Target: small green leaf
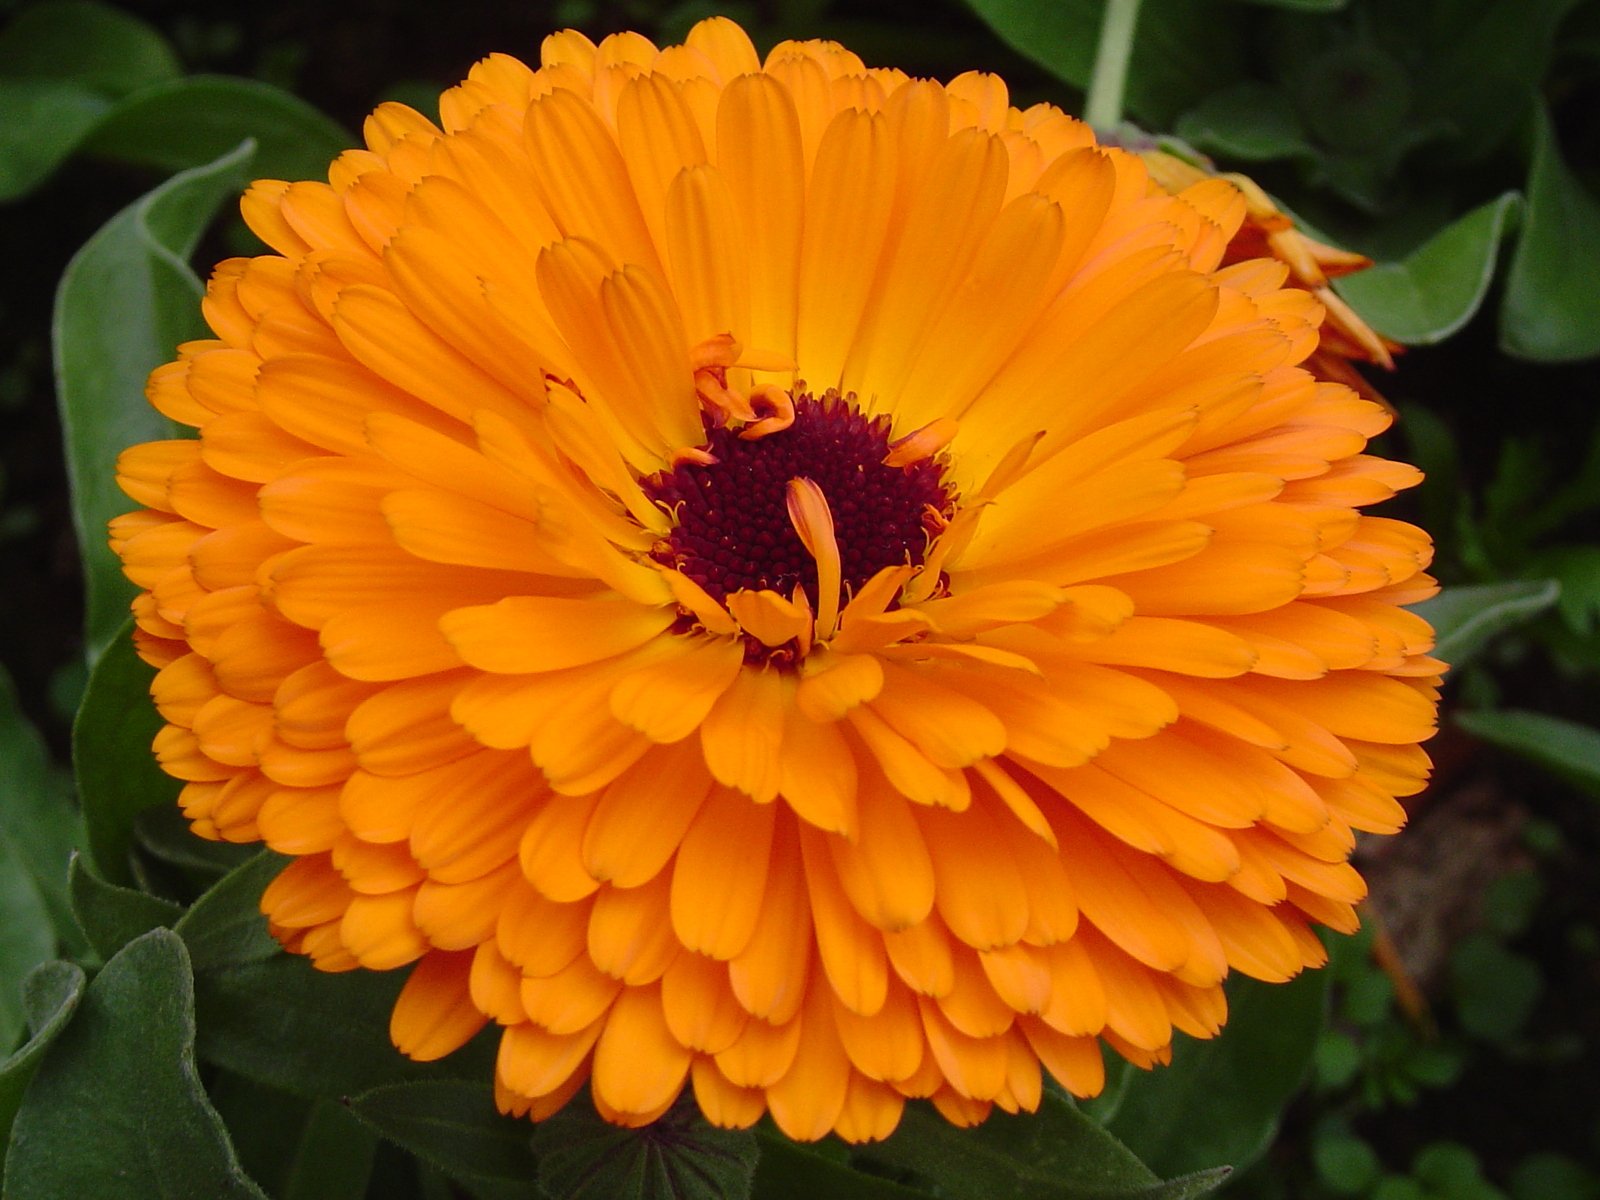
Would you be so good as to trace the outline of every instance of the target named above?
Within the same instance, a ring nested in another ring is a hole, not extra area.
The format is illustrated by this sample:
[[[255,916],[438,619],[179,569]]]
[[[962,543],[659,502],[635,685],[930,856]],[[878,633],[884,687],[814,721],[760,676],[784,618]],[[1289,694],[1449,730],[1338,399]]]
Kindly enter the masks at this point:
[[[1450,224],[1401,261],[1381,264],[1346,277],[1335,286],[1341,295],[1381,333],[1408,345],[1429,345],[1444,340],[1465,325],[1480,308],[1495,273],[1499,245],[1521,211],[1521,196],[1509,191]]]
[[[176,427],[143,399],[148,372],[171,357],[177,344],[204,332],[197,302],[202,288],[185,261],[224,197],[240,190],[253,149],[247,143],[211,163],[177,175],[125,209],[98,231],[71,259],[56,294],[53,334],[58,399],[66,445],[73,514],[87,585],[86,647],[91,663],[104,651],[124,619],[133,591],[106,543],[106,522],[136,507],[115,484],[115,459],[131,443],[174,438]]]
[[[34,882],[4,833],[0,831],[0,1050],[8,1051],[16,1044],[25,1024],[22,996],[22,981],[37,966],[53,956],[56,950],[56,939],[47,910]]]
[[[715,1129],[700,1116],[692,1101],[682,1100],[654,1124],[636,1129],[622,1129],[603,1122],[588,1104],[572,1104],[536,1127],[533,1142],[538,1159],[538,1183],[553,1200],[744,1200],[749,1196],[758,1153],[755,1137],[747,1131]]]
[[[1226,1162],[1242,1169],[1269,1148],[1284,1108],[1307,1077],[1325,1021],[1327,978],[1321,971],[1308,971],[1286,984],[1268,984],[1240,977],[1229,981],[1229,1022],[1220,1036],[1202,1042],[1182,1037],[1174,1048],[1173,1065],[1134,1077],[1110,1130],[1151,1169],[1162,1175],[1175,1175]]]
[[[96,876],[80,858],[75,856],[71,864],[69,883],[74,915],[92,947],[102,958],[109,959],[130,942],[155,928],[174,926],[185,912],[179,905],[141,891],[108,883]]]
[[[12,1124],[33,1074],[48,1048],[75,1013],[86,987],[84,971],[74,964],[60,960],[39,965],[24,982],[22,992],[31,1037],[25,1044],[0,1063],[0,1168],[5,1157]]]
[[[90,0],[57,0],[25,6],[0,35],[0,77],[69,80],[114,97],[178,74],[181,68],[173,51],[159,31],[117,8]]]
[[[1507,1041],[1520,1033],[1532,1015],[1543,988],[1543,978],[1535,962],[1509,950],[1491,935],[1476,932],[1463,939],[1452,951],[1449,962],[1452,994],[1461,1026],[1469,1033],[1489,1041]]]
[[[260,897],[269,883],[281,872],[288,860],[269,850],[263,850],[219,881],[199,897],[173,928],[185,940],[196,974],[265,960],[281,954],[281,947],[268,931],[266,919],[260,911]]]
[[[1459,667],[1477,655],[1493,638],[1506,631],[1527,623],[1553,607],[1560,597],[1560,584],[1554,580],[1514,580],[1506,583],[1464,585],[1446,588],[1437,596],[1412,606],[1412,611],[1432,624],[1438,636],[1434,654],[1453,666]]]
[[[1037,1113],[1014,1115],[996,1112],[974,1129],[957,1129],[924,1105],[908,1104],[898,1130],[884,1142],[859,1148],[861,1157],[929,1179],[948,1200],[1187,1200],[1214,1192],[1230,1172],[1226,1167],[1163,1182],[1116,1138],[1060,1097],[1046,1090]]]
[[[1523,231],[1510,267],[1501,315],[1500,342],[1508,353],[1535,361],[1554,362],[1579,360],[1600,354],[1600,291],[1593,284],[1600,271],[1600,203],[1563,162],[1550,115],[1541,109],[1537,120]]]
[[[1557,607],[1565,623],[1575,634],[1586,637],[1592,633],[1600,619],[1600,545],[1555,546],[1538,554],[1530,565],[1536,567],[1540,573],[1547,573],[1560,584],[1560,592]]]
[[[1208,0],[1144,0],[1135,36],[1125,98],[1126,111],[1151,128],[1169,128],[1178,116],[1242,72],[1244,39],[1239,31],[1253,19],[1240,12],[1232,21]],[[967,0],[968,5],[1013,49],[1078,89],[1086,86],[1090,77],[1106,0]]]
[[[88,987],[75,1018],[47,1050],[16,1117],[4,1176],[7,1200],[59,1200],[63,1196],[92,1195],[98,1200],[148,1200],[152,1196],[239,1197],[265,1200],[264,1194],[245,1176],[195,1071],[192,979],[181,940],[168,930],[155,929],[128,945],[111,960]]]
[[[71,804],[69,780],[53,764],[43,740],[21,710],[11,678],[0,667],[0,763],[5,763],[3,790],[0,794],[0,834],[15,852],[17,866],[29,875],[36,892],[49,914],[58,936],[74,951],[79,945],[67,895],[67,866],[78,839],[78,821]]]
[[[73,731],[73,758],[86,827],[86,849],[89,863],[102,879],[125,886],[134,882],[129,856],[135,815],[152,806],[174,804],[180,784],[160,770],[149,747],[163,723],[148,696],[153,670],[136,656],[127,624],[121,634],[114,639],[92,673]]]
[[[476,1082],[461,1080],[422,1080],[389,1085],[360,1094],[348,1102],[354,1115],[388,1139],[453,1176],[467,1182],[486,1180],[525,1185],[526,1196],[538,1196],[534,1182],[538,1167],[532,1148],[533,1128],[527,1121],[499,1114],[487,1078]]]
[[[1248,161],[1317,157],[1318,151],[1311,145],[1288,97],[1278,88],[1255,81],[1245,81],[1211,95],[1180,118],[1173,132],[1192,145],[1225,159]]]
[[[1600,798],[1600,730],[1565,719],[1529,711],[1503,710],[1456,714],[1456,722],[1474,736],[1517,755],[1560,776],[1591,795]]]
[[[868,1174],[827,1158],[774,1132],[758,1128],[760,1155],[755,1174],[752,1194],[760,1200],[816,1200],[819,1196],[831,1200],[932,1200],[933,1194],[880,1176]]]
[[[80,148],[88,153],[169,172],[192,168],[228,154],[247,137],[257,142],[252,171],[263,177],[290,179],[324,176],[331,160],[353,143],[352,136],[313,107],[282,89],[254,80],[221,76],[192,76],[160,83],[129,96],[103,117],[88,134]]]

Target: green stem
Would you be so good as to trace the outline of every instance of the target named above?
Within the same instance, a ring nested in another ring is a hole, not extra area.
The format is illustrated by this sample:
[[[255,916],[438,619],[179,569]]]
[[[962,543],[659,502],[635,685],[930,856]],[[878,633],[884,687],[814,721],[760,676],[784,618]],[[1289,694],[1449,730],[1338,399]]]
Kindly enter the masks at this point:
[[[1097,131],[1109,133],[1115,131],[1122,119],[1125,87],[1141,0],[1107,0],[1085,106],[1085,120]]]

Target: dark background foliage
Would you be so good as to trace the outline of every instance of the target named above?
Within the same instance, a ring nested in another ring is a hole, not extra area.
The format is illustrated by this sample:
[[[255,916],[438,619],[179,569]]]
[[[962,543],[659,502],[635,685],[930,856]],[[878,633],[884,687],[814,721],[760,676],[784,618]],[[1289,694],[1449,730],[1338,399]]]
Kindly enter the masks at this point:
[[[1392,508],[1435,532],[1446,596],[1433,607],[1453,672],[1434,788],[1416,802],[1407,835],[1360,851],[1375,892],[1361,937],[1339,942],[1330,972],[1289,988],[1242,990],[1223,1040],[1181,1045],[1172,1071],[1115,1081],[1082,1122],[1056,1099],[1036,1130],[999,1123],[943,1161],[939,1133],[917,1124],[875,1159],[763,1143],[757,1195],[990,1196],[995,1162],[1032,1163],[1016,1194],[1072,1194],[1074,1162],[1120,1163],[1094,1126],[1104,1122],[1162,1176],[1257,1158],[1228,1195],[1389,1200],[1596,1200],[1600,1195],[1600,687],[1600,4],[1592,0],[1144,0],[1125,115],[1255,178],[1321,232],[1384,263],[1345,293],[1379,328],[1415,344],[1377,384],[1403,415],[1381,449],[1423,465],[1429,482]],[[79,774],[87,843],[65,798],[70,722],[86,688],[83,583],[52,377],[51,296],[78,246],[174,169],[206,163],[250,131],[260,139],[255,174],[314,170],[341,138],[313,109],[353,136],[376,101],[395,97],[422,107],[490,49],[531,57],[550,29],[643,30],[664,44],[718,10],[739,19],[764,47],[783,37],[835,36],[872,61],[942,78],[973,68],[1000,72],[1020,105],[1046,99],[1080,112],[1103,2],[1087,0],[798,0],[469,3],[150,0],[97,9],[130,18],[98,60],[87,43],[44,54],[0,30],[0,654],[25,721],[0,703],[7,821],[0,821],[0,885],[28,858],[87,844],[92,870],[34,879],[27,902],[54,918],[54,934],[0,911],[0,1016],[35,1035],[0,1071],[0,1113],[14,1112],[26,1075],[52,1036],[51,1109],[104,1102],[103,1056],[142,1072],[139,1046],[166,1037],[180,1069],[161,1093],[202,1132],[169,1149],[212,1194],[314,1196],[530,1195],[505,1183],[535,1173],[558,1196],[589,1144],[627,1165],[614,1194],[678,1195],[666,1141],[612,1146],[604,1128],[549,1126],[534,1158],[522,1133],[485,1120],[462,1078],[487,1078],[482,1056],[443,1074],[400,1070],[382,1041],[383,1013],[395,983],[314,982],[246,932],[262,862],[237,870],[185,916],[181,907],[239,863],[201,854],[177,827],[96,797],[130,788],[125,757]],[[251,79],[301,98],[309,109],[228,90],[210,98],[211,130],[133,101],[196,74]],[[140,677],[110,655],[85,713],[107,731],[139,703]],[[249,246],[248,234],[225,214],[194,255],[201,265]],[[22,1003],[7,970],[61,953],[98,975],[61,962],[35,973]],[[12,1139],[57,1137],[33,1092]],[[0,13],[13,32],[51,6],[10,0]],[[727,1187],[747,1186],[755,1144],[738,1143]],[[1205,1180],[1117,1194],[1201,1195]],[[60,1162],[29,1158],[34,1187],[49,1187]],[[129,1027],[125,1012],[148,1002],[151,1024]],[[110,335],[129,314],[99,308]],[[304,1043],[280,1061],[275,1035]]]

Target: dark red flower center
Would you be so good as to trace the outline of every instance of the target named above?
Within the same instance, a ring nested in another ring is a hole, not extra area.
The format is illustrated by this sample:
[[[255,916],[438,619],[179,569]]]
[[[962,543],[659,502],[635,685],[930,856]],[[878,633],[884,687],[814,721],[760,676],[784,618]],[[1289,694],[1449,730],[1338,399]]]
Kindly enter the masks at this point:
[[[797,584],[804,589],[814,610],[818,605],[816,564],[795,531],[786,503],[789,481],[806,477],[819,486],[830,508],[846,592],[852,594],[884,567],[922,563],[932,532],[953,510],[954,496],[936,459],[930,457],[900,468],[883,465],[891,443],[888,417],[867,418],[833,389],[818,399],[803,393],[795,399],[795,420],[789,428],[748,441],[736,429],[707,423],[705,450],[718,461],[708,464],[688,462],[641,481],[647,495],[674,515],[674,528],[651,552],[656,561],[679,569],[719,602],[737,589],[771,590],[789,598]]]

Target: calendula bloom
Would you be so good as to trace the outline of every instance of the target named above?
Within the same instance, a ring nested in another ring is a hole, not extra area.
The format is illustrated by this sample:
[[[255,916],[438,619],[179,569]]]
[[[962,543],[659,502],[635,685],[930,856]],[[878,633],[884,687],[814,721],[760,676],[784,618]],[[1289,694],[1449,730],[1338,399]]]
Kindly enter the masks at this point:
[[[970,73],[943,85],[873,68],[831,42],[782,43],[762,62],[735,24],[711,19],[665,51],[636,35],[550,37],[536,69],[493,55],[440,100],[440,122],[386,103],[323,182],[257,182],[242,210],[273,253],[220,265],[203,304],[212,331],[151,376],[151,402],[200,436],[129,449],[119,478],[143,508],[113,524],[165,728],[155,746],[196,832],[295,856],[262,900],[276,936],[325,970],[412,968],[393,1014],[393,1040],[413,1058],[436,1059],[496,1022],[500,1106],[541,1118],[584,1086],[610,1121],[649,1123],[689,1085],[710,1121],[743,1127],[768,1112],[792,1138],[886,1136],[908,1097],[928,1097],[956,1123],[1038,1105],[1042,1066],[1080,1096],[1101,1088],[1103,1042],[1142,1066],[1166,1059],[1175,1028],[1205,1038],[1222,1026],[1227,972],[1283,981],[1325,957],[1312,924],[1353,930],[1364,884],[1347,861],[1355,830],[1393,832],[1425,777],[1439,671],[1427,625],[1400,607],[1431,594],[1424,533],[1360,510],[1417,481],[1416,470],[1363,453],[1385,410],[1307,372],[1323,310],[1270,259],[1220,265],[1246,204],[1219,179],[1166,193],[1141,164],[1049,105],[1014,110],[999,79]]]
[[[1287,265],[1293,285],[1309,290],[1325,311],[1318,347],[1302,365],[1319,378],[1345,383],[1362,395],[1383,402],[1381,396],[1350,363],[1364,362],[1392,370],[1399,344],[1378,334],[1332,289],[1331,280],[1373,267],[1372,258],[1328,245],[1306,234],[1249,176],[1233,173],[1220,176],[1236,186],[1245,200],[1246,215],[1223,255],[1223,266],[1266,255]],[[1213,171],[1163,148],[1152,146],[1139,150],[1152,179],[1171,192],[1179,192],[1215,175]]]

